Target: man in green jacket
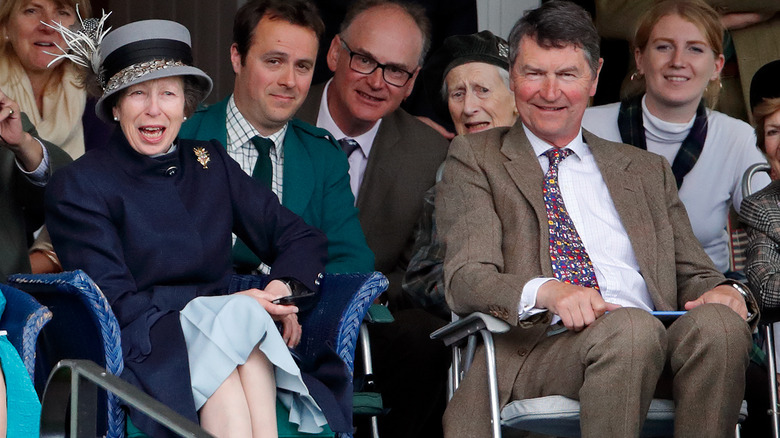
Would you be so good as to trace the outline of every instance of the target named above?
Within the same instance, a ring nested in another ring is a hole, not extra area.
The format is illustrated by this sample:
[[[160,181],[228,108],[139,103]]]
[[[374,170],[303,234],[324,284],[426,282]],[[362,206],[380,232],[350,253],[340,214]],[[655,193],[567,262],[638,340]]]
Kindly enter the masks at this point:
[[[234,27],[234,39],[231,49],[231,61],[236,75],[233,94],[220,102],[198,111],[182,126],[180,137],[204,140],[218,139],[245,171],[271,188],[285,207],[300,215],[308,224],[320,228],[329,238],[327,272],[336,273],[374,271],[374,256],[367,245],[358,218],[353,195],[350,189],[347,157],[327,131],[292,118],[306,96],[310,87],[320,36],[324,27],[316,11],[307,2],[251,1],[237,12]],[[239,240],[234,247],[234,261],[238,271],[249,271],[258,267],[259,261],[245,250]]]

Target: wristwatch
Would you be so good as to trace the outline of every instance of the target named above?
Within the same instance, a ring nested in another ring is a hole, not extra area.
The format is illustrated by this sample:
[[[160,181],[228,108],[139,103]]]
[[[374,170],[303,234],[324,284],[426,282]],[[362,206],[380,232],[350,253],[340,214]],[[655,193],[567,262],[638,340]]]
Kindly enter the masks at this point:
[[[755,319],[758,314],[751,311],[750,304],[754,300],[751,291],[746,287],[740,283],[736,281],[732,281],[728,284],[739,292],[744,298],[747,310],[747,317],[746,322],[750,323]]]

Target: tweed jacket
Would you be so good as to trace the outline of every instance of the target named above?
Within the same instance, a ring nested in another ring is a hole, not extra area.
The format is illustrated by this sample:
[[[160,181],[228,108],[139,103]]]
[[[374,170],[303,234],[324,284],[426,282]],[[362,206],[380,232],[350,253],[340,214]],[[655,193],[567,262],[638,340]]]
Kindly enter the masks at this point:
[[[122,377],[192,421],[198,422],[192,394],[186,348],[179,318],[180,311],[195,297],[226,294],[232,274],[231,231],[239,236],[261,259],[271,266],[271,278],[295,278],[314,291],[326,258],[326,239],[321,232],[305,224],[299,217],[280,205],[276,196],[243,172],[219,143],[179,140],[177,151],[158,158],[141,155],[131,148],[121,131],[117,130],[106,147],[89,152],[53,176],[46,194],[46,222],[55,248],[66,270],[83,269],[105,294],[120,325],[125,366]],[[131,409],[132,422],[150,436],[170,436],[170,431]]]
[[[526,282],[537,277],[554,277],[550,263],[546,209],[542,194],[543,172],[519,120],[512,128],[498,128],[475,134],[455,137],[446,160],[443,180],[437,187],[436,202],[437,224],[447,247],[444,269],[447,302],[456,313],[484,312],[503,319],[513,326],[508,333],[495,336],[500,400],[502,405],[508,401],[513,383],[527,353],[545,333],[552,316],[547,311],[522,322],[518,322],[518,310],[522,289]],[[593,154],[630,241],[656,310],[680,310],[684,304],[724,281],[694,236],[684,207],[678,198],[674,176],[665,158],[630,146],[606,141],[583,130],[584,138]]]
[[[367,272],[374,271],[374,255],[368,247],[358,220],[358,212],[354,205],[354,199],[349,184],[348,164],[345,156],[338,144],[331,137],[328,132],[296,119],[291,119],[283,144],[284,152],[284,167],[282,204],[303,218],[306,223],[323,231],[328,239],[328,261],[326,271],[332,273]],[[181,128],[179,137],[201,140],[217,139],[222,145],[227,145],[226,116],[229,97],[208,107],[199,109]]]
[[[28,237],[43,224],[44,220],[43,204],[45,187],[34,185],[18,168],[14,154],[8,148],[0,147],[0,225],[0,243],[0,281],[5,282],[7,276],[16,273],[29,273],[31,268],[28,253]],[[44,147],[48,149],[49,156],[50,174],[72,161],[68,155],[58,147],[43,141]],[[26,116],[22,113],[22,120],[23,130],[37,137],[37,132]]]
[[[390,283],[387,293],[392,308],[405,307],[409,304],[401,289],[403,276],[413,254],[414,228],[422,212],[425,192],[435,184],[436,171],[446,155],[448,143],[441,135],[403,110],[398,109],[383,118],[373,145],[358,196],[359,219],[369,247],[374,253],[376,258],[375,267],[389,278]],[[325,83],[312,87],[306,100],[295,116],[311,124],[316,124]]]
[[[759,300],[762,309],[773,309],[780,306],[780,254],[778,250],[780,243],[780,181],[774,181],[769,186],[745,199],[740,212],[740,218],[746,226],[749,242],[745,272],[752,289]]]

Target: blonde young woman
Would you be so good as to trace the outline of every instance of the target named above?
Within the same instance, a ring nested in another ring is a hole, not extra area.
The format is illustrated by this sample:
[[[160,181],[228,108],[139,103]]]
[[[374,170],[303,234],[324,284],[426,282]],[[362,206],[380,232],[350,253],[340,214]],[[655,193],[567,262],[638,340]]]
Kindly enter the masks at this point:
[[[766,161],[756,146],[755,134],[748,124],[707,108],[716,102],[720,86],[719,75],[724,63],[722,38],[723,30],[717,12],[705,3],[695,0],[667,0],[656,4],[640,19],[633,43],[637,70],[631,77],[638,90],[622,102],[588,109],[583,119],[583,127],[606,139],[630,144],[664,156],[672,166],[681,199],[685,206],[696,237],[719,270],[729,275],[729,251],[726,227],[729,209],[733,206],[738,212],[742,201],[740,184],[743,173],[751,164]],[[768,184],[768,178],[762,176],[755,181],[758,188]]]

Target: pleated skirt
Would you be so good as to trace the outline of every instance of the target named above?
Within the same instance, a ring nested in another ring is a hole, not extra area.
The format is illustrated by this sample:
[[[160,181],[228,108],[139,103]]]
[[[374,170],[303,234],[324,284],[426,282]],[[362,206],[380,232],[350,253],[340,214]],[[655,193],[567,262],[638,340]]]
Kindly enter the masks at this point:
[[[196,409],[200,409],[237,366],[244,364],[254,348],[258,347],[274,366],[278,400],[289,410],[289,421],[297,425],[300,432],[317,433],[327,421],[303,382],[300,370],[294,361],[271,316],[254,298],[244,295],[231,295],[194,298],[181,312],[180,318],[187,348],[193,393]]]

